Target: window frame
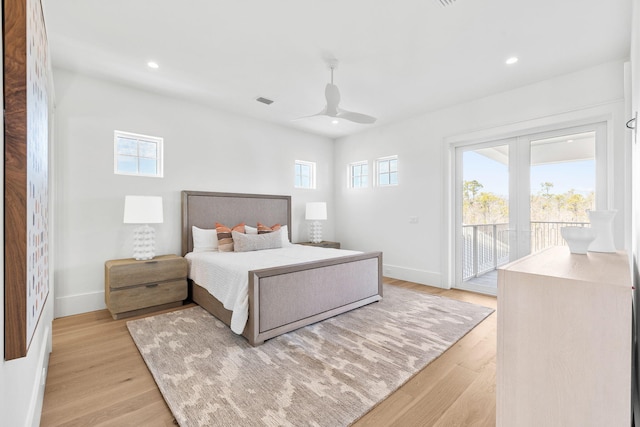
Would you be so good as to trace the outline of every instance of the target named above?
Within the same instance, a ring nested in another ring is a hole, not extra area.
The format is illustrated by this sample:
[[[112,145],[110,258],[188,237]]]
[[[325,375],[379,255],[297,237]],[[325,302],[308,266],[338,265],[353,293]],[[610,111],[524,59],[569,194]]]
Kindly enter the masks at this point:
[[[316,164],[315,162],[300,160],[295,160],[294,167],[294,188],[299,189],[316,189]],[[305,167],[309,167],[309,186],[302,186],[302,180],[303,174],[298,174],[298,166]],[[297,178],[300,177],[300,180]],[[297,183],[300,182],[300,185]]]
[[[356,189],[361,188],[369,188],[369,179],[370,175],[369,170],[369,162],[366,160],[362,161],[353,162],[348,164],[348,187]],[[354,168],[359,167],[361,172],[361,166],[367,166],[367,173],[363,175],[362,173],[358,174],[359,175],[354,174]],[[357,177],[360,178],[360,185],[356,186],[353,179]],[[362,177],[366,177],[364,184],[362,181]]]
[[[114,130],[114,174],[118,175],[147,177],[160,178],[164,178],[164,159],[163,146],[164,138],[153,136],[122,131]],[[151,174],[141,173],[139,163],[140,159],[154,159],[151,157],[140,156],[140,151],[139,146],[137,147],[138,155],[129,157],[135,158],[137,163],[138,172],[127,172],[119,170],[118,165],[118,159],[119,155],[118,150],[118,145],[119,139],[125,139],[123,138],[134,140],[141,142],[152,143],[156,145],[156,155],[155,159],[156,167],[156,173]]]
[[[399,163],[397,154],[376,159],[375,164],[376,171],[375,172],[376,182],[376,186],[381,187],[389,187],[398,186],[399,184],[398,173],[399,175]],[[389,162],[389,167],[387,172],[381,172],[381,164],[384,162]],[[388,175],[389,177],[388,183],[381,183],[381,175],[383,174]],[[390,162],[395,160],[396,164],[395,170],[391,170],[391,164]],[[395,183],[391,183],[391,174],[395,174],[396,178]]]

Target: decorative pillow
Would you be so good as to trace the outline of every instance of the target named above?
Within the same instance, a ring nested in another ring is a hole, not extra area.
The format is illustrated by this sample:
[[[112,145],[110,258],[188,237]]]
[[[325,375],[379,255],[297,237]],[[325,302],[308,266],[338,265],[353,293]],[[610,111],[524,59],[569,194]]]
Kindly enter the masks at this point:
[[[280,229],[282,240],[282,245],[283,247],[291,245],[291,243],[289,240],[288,227],[287,225],[283,225]]]
[[[238,224],[232,228],[227,227],[224,225],[216,222],[216,229],[218,241],[218,251],[223,252],[230,252],[234,250],[234,242],[232,236],[232,231],[244,234],[245,230],[245,224],[243,223]]]
[[[217,233],[216,229],[202,229],[192,225],[193,248],[193,252],[197,252],[218,251],[218,242]]]
[[[258,234],[264,234],[279,230],[282,226],[280,224],[276,224],[270,227],[264,225],[258,221],[257,226]]]
[[[234,252],[244,252],[261,250],[278,248],[282,247],[281,231],[278,230],[274,232],[255,235],[249,235],[237,232],[238,231],[232,231],[232,235],[234,243]]]
[[[258,234],[258,230],[257,228],[246,225],[245,226],[245,234],[251,234],[253,235]]]

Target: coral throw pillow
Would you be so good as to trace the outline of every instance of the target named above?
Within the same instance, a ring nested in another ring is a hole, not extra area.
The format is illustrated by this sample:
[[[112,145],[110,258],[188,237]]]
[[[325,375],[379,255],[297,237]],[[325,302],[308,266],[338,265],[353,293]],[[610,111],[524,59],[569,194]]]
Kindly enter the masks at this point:
[[[217,222],[215,223],[218,241],[218,251],[223,252],[231,252],[234,250],[232,234],[232,231],[234,231],[245,234],[245,223],[241,223],[236,225],[232,228],[226,226]]]
[[[263,234],[268,233],[279,230],[281,228],[281,224],[276,224],[270,227],[266,226],[259,222],[257,224],[258,234]]]

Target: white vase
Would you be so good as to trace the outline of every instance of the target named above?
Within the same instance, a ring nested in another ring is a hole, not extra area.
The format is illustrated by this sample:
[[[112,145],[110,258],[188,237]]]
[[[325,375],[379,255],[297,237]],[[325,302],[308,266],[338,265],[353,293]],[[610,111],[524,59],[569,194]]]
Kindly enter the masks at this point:
[[[617,212],[616,210],[589,210],[587,211],[591,224],[591,228],[596,231],[596,238],[589,246],[588,250],[592,252],[602,252],[611,253],[616,251],[613,235],[613,219]]]
[[[560,231],[562,236],[568,245],[571,253],[578,254],[586,254],[589,246],[596,238],[596,232],[591,228],[570,226],[572,227],[561,227]]]

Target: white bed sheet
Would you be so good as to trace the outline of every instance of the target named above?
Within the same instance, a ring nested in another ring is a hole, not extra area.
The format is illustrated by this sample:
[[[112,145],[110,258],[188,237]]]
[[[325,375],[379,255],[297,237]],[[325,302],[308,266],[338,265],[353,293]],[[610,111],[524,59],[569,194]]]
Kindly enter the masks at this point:
[[[237,334],[242,334],[248,319],[248,272],[254,270],[294,264],[305,262],[334,258],[361,253],[356,251],[321,248],[303,245],[290,245],[282,248],[248,252],[207,252],[189,253],[184,256],[189,263],[189,278],[199,285],[203,287],[217,299],[222,302],[225,308],[232,311],[230,330]]]

